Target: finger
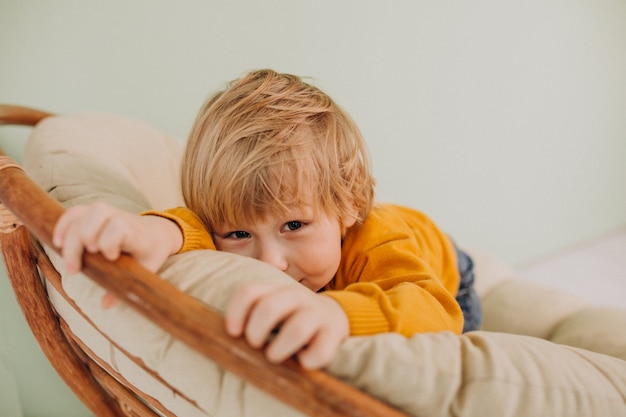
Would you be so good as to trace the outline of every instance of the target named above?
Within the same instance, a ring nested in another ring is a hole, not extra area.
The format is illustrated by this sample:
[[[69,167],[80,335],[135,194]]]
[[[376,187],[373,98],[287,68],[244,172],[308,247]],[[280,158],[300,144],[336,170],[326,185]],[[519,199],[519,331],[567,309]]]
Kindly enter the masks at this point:
[[[97,236],[97,240],[96,245],[98,249],[107,260],[114,261],[120,257],[122,251],[127,249],[123,247],[127,241],[130,234],[132,233],[127,223],[122,220],[118,217],[112,217],[106,222],[106,227],[102,227]]]
[[[68,209],[59,219],[55,227],[53,239],[53,243],[62,248],[62,255],[66,268],[69,273],[74,273],[79,271],[82,266],[82,256],[85,250],[94,253],[99,250],[97,241],[101,232],[106,225],[108,220],[113,212],[112,208],[102,203],[95,203],[88,206],[78,206]]]
[[[321,307],[320,313],[314,316],[319,320],[320,324],[317,332],[310,340],[308,345],[303,348],[297,355],[298,361],[304,368],[311,369],[318,369],[329,365],[333,359],[340,345],[350,335],[350,327],[348,319],[340,305],[334,300],[328,297],[322,296],[317,296],[316,301]]]
[[[77,206],[67,210],[57,223],[57,235],[56,239],[61,250],[66,269],[68,273],[77,273],[82,267],[82,257],[85,250],[95,252],[97,249],[93,241],[95,236],[99,231],[98,225],[105,221],[103,220],[95,220],[95,225],[92,213],[97,213],[88,206]]]
[[[92,253],[100,252],[99,240],[102,233],[109,227],[109,223],[116,212],[114,208],[103,203],[94,203],[88,207],[85,214],[80,217],[77,222],[80,226],[80,232],[81,238],[86,250]]]
[[[284,320],[291,320],[291,317],[302,305],[299,298],[293,289],[285,288],[279,288],[258,299],[256,303],[250,311],[248,317],[244,332],[246,339],[251,346],[259,348],[266,344],[279,327],[278,336],[283,332],[282,328]]]
[[[310,343],[297,353],[297,358],[300,365],[307,369],[319,369],[328,366],[332,361],[343,339],[331,331],[326,329],[325,329],[318,332],[311,338]]]
[[[242,336],[248,319],[248,316],[256,302],[262,297],[274,289],[266,285],[256,285],[250,284],[244,285],[237,289],[229,301],[227,307],[225,317],[225,324],[227,332],[234,337]]]
[[[274,363],[279,363],[284,361],[308,346],[314,339],[320,330],[319,324],[310,313],[304,310],[299,310],[294,314],[290,315],[281,327],[276,337],[270,343],[265,353],[268,360]]]
[[[64,243],[67,232],[71,225],[83,214],[85,209],[84,206],[77,206],[68,209],[63,213],[57,221],[53,230],[53,244],[57,247],[62,247]]]
[[[72,224],[68,229],[62,246],[61,253],[66,271],[71,274],[78,272],[82,266],[82,258],[84,250],[83,243],[78,232],[72,232],[72,229],[77,228],[76,224]]]

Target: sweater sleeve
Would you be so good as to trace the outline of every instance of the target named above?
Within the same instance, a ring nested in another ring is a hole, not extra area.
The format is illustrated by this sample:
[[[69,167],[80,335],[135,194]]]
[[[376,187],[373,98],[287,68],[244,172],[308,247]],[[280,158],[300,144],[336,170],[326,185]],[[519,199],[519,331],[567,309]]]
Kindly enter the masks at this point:
[[[342,263],[333,284],[324,294],[334,299],[341,305],[349,320],[351,335],[364,335],[395,331],[408,337],[416,333],[450,331],[460,335],[463,325],[463,314],[455,298],[459,279],[454,247],[447,237],[425,218],[419,218],[408,225],[406,219],[407,213],[397,216],[395,212],[388,213],[378,211],[354,233],[346,236],[342,250]]]
[[[408,280],[385,290],[377,283],[359,283],[351,284],[343,290],[337,291],[330,290],[322,293],[338,301],[349,320],[351,336],[368,335],[389,332],[395,332],[409,337],[417,333],[449,331],[459,335],[463,327],[463,317],[459,305],[451,294],[439,286],[433,285],[431,280],[427,279],[417,282]]]
[[[147,211],[140,214],[143,215],[154,215],[168,219],[176,223],[180,229],[183,236],[183,243],[178,253],[201,249],[210,249],[215,250],[216,248],[211,235],[197,215],[189,209],[185,207],[178,207],[162,211]]]

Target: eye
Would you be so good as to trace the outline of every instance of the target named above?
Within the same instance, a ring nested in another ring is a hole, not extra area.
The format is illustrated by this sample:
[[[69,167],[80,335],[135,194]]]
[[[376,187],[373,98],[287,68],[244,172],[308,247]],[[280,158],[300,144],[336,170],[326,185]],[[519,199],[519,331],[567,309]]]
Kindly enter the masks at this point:
[[[294,231],[299,229],[303,227],[303,223],[300,221],[289,221],[284,225],[283,230],[288,231]]]
[[[250,237],[250,233],[249,233],[245,231],[234,231],[225,235],[224,238],[231,239],[245,239]]]

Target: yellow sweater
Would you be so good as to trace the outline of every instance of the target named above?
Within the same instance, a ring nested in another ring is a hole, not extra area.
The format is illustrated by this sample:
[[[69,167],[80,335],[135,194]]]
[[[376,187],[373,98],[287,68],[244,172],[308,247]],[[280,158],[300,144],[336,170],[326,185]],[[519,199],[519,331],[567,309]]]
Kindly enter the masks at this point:
[[[342,245],[341,263],[335,277],[327,286],[323,294],[339,302],[349,319],[351,335],[364,335],[388,332],[395,332],[408,336],[422,332],[451,331],[460,335],[463,325],[463,316],[455,297],[459,283],[459,277],[454,246],[447,236],[424,214],[415,210],[387,204],[376,206],[363,224],[350,228]],[[196,215],[187,208],[176,208],[163,212],[147,212],[174,220],[182,230],[184,242],[180,252],[198,249],[215,249],[211,235]]]

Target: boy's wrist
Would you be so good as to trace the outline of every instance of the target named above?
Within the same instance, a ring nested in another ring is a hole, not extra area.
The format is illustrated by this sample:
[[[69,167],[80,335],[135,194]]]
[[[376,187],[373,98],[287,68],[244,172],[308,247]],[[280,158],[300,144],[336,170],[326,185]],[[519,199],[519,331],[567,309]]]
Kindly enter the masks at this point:
[[[330,290],[319,294],[334,300],[340,307],[343,311],[347,319],[349,327],[349,335],[354,336],[369,335],[390,332],[389,322],[384,315],[375,299],[353,291],[336,291]]]
[[[141,213],[141,215],[148,215],[160,217],[168,220],[172,223],[177,226],[176,235],[172,235],[178,245],[176,246],[171,254],[200,249],[216,249],[212,239],[205,227],[195,213],[184,207],[179,207],[165,211],[158,211],[152,210]]]
[[[176,218],[173,218],[166,213],[155,211],[147,211],[140,213],[142,216],[153,219],[154,225],[157,229],[161,231],[160,236],[163,237],[159,239],[161,244],[168,249],[168,255],[172,255],[178,253],[182,248],[184,241],[184,233]]]
[[[165,244],[169,249],[169,255],[177,254],[181,249],[183,245],[184,241],[183,233],[178,224],[170,219],[162,217],[156,217],[154,218],[159,218],[160,222],[163,226],[166,235],[167,235]]]

